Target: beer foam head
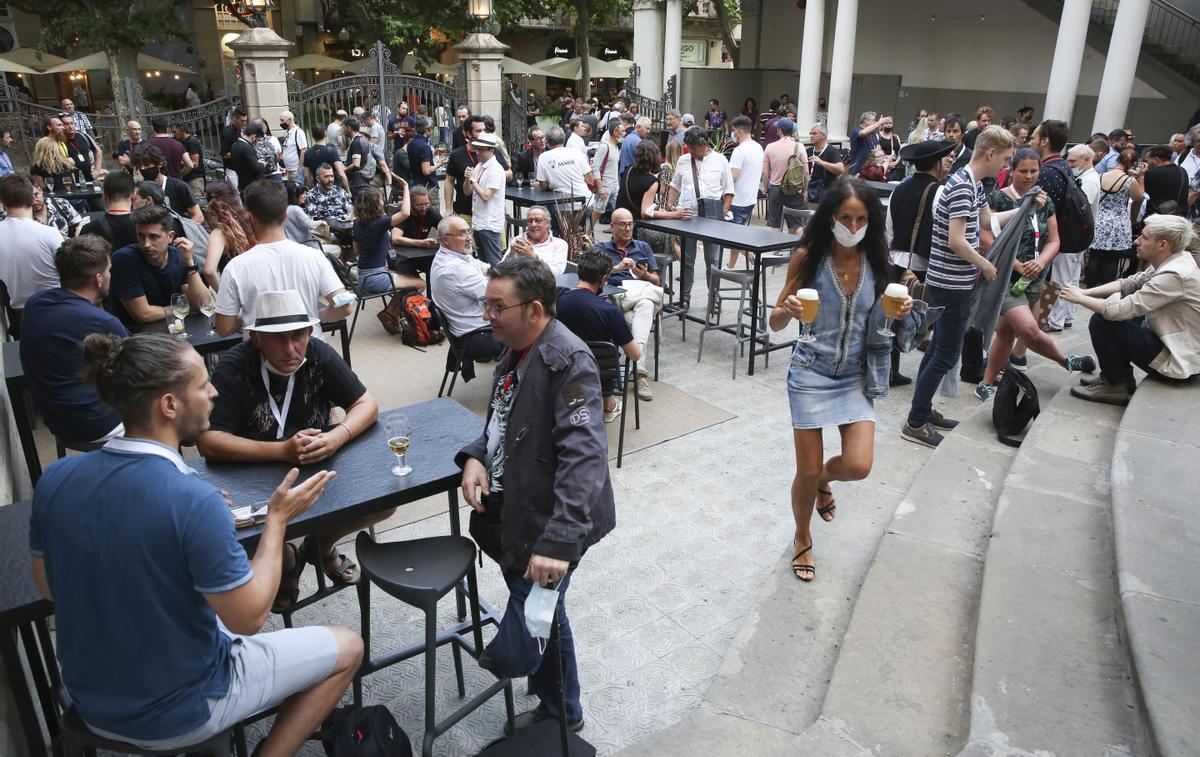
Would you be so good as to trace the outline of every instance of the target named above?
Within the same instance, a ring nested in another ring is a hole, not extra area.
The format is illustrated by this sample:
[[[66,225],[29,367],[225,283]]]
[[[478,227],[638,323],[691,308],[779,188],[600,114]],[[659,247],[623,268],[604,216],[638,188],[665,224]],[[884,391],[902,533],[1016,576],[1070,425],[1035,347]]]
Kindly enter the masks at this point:
[[[796,297],[801,300],[818,301],[819,299],[819,294],[816,289],[806,288],[801,288],[796,293]]]
[[[898,299],[908,297],[908,291],[905,285],[898,283],[889,283],[885,289],[884,296]]]

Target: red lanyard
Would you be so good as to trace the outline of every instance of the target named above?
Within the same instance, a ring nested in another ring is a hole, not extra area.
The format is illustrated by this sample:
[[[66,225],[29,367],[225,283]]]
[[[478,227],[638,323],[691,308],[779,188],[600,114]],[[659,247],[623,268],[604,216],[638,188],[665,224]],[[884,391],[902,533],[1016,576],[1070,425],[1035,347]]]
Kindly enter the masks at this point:
[[[529,351],[530,347],[527,348],[521,352],[515,364],[510,371],[507,372],[502,385],[502,390],[505,394],[510,390],[514,381],[516,373],[521,363]]]

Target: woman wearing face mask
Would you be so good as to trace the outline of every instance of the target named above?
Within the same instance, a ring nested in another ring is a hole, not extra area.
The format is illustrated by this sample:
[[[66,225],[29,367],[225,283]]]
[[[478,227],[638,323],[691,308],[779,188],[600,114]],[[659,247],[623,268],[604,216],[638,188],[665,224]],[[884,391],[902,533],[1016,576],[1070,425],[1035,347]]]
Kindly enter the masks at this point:
[[[795,525],[793,573],[805,583],[815,577],[811,523],[814,510],[828,523],[837,515],[831,482],[865,479],[872,466],[875,428],[873,398],[886,395],[890,370],[891,338],[876,333],[883,324],[881,296],[889,281],[889,256],[885,240],[883,208],[875,193],[861,180],[849,179],[832,184],[809,223],[789,264],[785,285],[769,319],[772,331],[779,331],[805,312],[796,292],[801,289],[816,290],[821,305],[811,329],[816,341],[796,343],[787,379],[797,469],[791,488],[791,502]],[[822,428],[837,425],[841,438],[841,454],[824,461]],[[912,298],[906,296],[893,330],[912,312]]]
[[[1021,294],[1006,293],[1001,306],[1001,315],[990,347],[983,380],[976,388],[975,395],[984,403],[996,393],[995,381],[1000,372],[1007,365],[1018,338],[1024,346],[1072,371],[1093,371],[1095,366],[1094,360],[1087,356],[1064,355],[1051,338],[1040,330],[1034,309],[1041,298],[1051,263],[1059,251],[1060,244],[1054,202],[1043,192],[1038,195],[1035,208],[1025,225],[1009,279],[1010,288],[1024,278],[1028,282]],[[1026,147],[1015,151],[1009,165],[1010,185],[987,196],[994,220],[998,214],[1016,209],[1038,180],[1041,159],[1034,149]],[[996,240],[995,229],[981,229],[981,245],[985,250]],[[1023,354],[1020,363],[1014,362],[1018,367],[1024,364]]]

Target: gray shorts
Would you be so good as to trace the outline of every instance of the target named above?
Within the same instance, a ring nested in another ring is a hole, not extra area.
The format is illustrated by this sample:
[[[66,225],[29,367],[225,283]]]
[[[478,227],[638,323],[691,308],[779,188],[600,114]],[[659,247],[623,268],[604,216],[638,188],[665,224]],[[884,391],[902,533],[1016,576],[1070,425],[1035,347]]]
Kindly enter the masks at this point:
[[[1022,306],[1027,306],[1032,310],[1041,298],[1045,288],[1045,279],[1040,279],[1030,283],[1020,296],[1012,296],[1011,289],[1005,292],[1001,307],[1001,314]]]
[[[174,738],[155,741],[139,741],[89,726],[98,735],[131,743],[148,750],[161,751],[184,748],[205,741],[251,716],[278,706],[290,695],[309,689],[328,678],[334,669],[338,658],[338,646],[332,631],[324,626],[304,627],[248,636],[232,634],[221,625],[221,630],[232,638],[229,689],[223,698],[209,698],[210,717],[207,722],[187,733]]]

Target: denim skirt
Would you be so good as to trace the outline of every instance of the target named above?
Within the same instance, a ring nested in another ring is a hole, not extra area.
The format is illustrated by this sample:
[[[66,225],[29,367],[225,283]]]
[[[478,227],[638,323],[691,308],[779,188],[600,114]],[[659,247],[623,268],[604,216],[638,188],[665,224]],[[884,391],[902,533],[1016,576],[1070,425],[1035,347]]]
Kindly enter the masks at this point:
[[[808,365],[808,360],[795,353],[792,358],[787,378],[788,396],[793,429],[817,429],[859,422],[875,420],[874,401],[864,394],[864,377],[862,373],[833,378],[825,375]]]

